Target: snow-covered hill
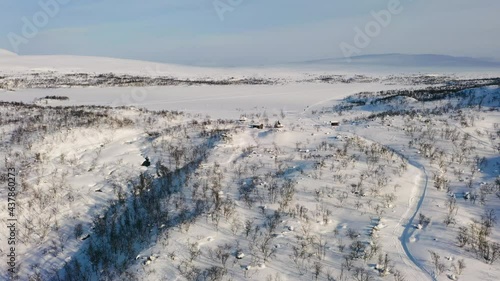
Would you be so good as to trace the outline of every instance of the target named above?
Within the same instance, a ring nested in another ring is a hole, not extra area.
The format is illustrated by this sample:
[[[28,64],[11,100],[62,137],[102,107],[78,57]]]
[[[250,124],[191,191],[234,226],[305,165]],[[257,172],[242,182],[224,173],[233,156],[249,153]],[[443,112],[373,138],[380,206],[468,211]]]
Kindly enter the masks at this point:
[[[13,252],[7,243],[0,243],[2,256],[15,252],[14,265],[0,262],[0,279],[39,280],[344,280],[448,280],[497,281],[500,277],[500,231],[498,217],[500,213],[500,80],[490,73],[477,72],[467,75],[447,73],[389,74],[330,71],[311,65],[253,69],[212,69],[97,58],[47,56],[29,57],[0,56],[0,169],[3,174],[0,184],[12,190],[0,193],[0,201],[15,200],[15,206],[4,204],[0,209],[0,222],[5,226],[9,219],[16,218],[16,231],[0,230],[0,242],[14,236],[16,246]]]
[[[8,57],[17,56],[17,54],[4,49],[0,49],[0,57],[5,57],[10,56]]]
[[[386,55],[353,57],[352,62],[347,63],[342,59],[323,60],[280,65],[245,68],[216,68],[188,66],[120,59],[97,57],[69,56],[18,56],[4,50],[0,51],[0,88],[8,89],[25,88],[49,88],[83,86],[150,86],[212,84],[260,84],[291,83],[308,81],[331,82],[363,82],[381,79],[390,84],[394,74],[398,74],[400,81],[404,78],[410,84],[426,84],[435,83],[440,77],[447,80],[455,78],[491,78],[500,76],[500,64],[476,59],[429,55],[412,56],[408,55]],[[425,71],[432,67],[432,72]]]

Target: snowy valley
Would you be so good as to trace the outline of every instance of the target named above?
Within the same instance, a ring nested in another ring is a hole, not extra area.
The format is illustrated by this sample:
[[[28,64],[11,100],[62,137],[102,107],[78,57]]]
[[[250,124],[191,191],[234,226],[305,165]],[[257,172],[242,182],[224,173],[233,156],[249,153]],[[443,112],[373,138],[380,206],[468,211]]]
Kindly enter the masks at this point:
[[[15,268],[14,280],[259,280],[274,281],[297,280],[359,281],[378,280],[500,280],[500,72],[471,72],[361,71],[322,66],[261,68],[223,69],[178,66],[109,59],[68,57],[9,57],[0,57],[0,170],[15,172],[15,196],[8,191],[11,176],[5,171],[0,179],[2,203],[15,197],[15,205],[0,206],[0,220],[4,226],[15,217],[15,263],[9,264],[11,230],[4,227],[0,233],[0,279],[9,280],[9,268]]]

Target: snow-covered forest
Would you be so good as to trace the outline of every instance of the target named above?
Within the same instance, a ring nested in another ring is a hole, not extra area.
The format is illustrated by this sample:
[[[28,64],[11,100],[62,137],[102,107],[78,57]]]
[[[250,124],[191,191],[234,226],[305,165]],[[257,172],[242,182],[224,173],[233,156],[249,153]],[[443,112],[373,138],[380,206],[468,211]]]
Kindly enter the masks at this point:
[[[288,69],[251,69],[231,70],[188,68],[162,65],[148,66],[128,61],[101,62],[85,59],[78,70],[56,65],[49,69],[30,67],[38,58],[15,65],[0,65],[0,186],[0,220],[4,226],[16,218],[15,232],[5,226],[0,233],[0,279],[31,280],[311,280],[345,281],[394,280],[498,280],[500,276],[500,79],[493,74],[419,73],[380,74]],[[8,264],[11,245],[6,242],[15,235],[15,265]],[[15,195],[8,192],[12,181],[15,177]],[[7,205],[8,198],[15,198],[15,205]]]

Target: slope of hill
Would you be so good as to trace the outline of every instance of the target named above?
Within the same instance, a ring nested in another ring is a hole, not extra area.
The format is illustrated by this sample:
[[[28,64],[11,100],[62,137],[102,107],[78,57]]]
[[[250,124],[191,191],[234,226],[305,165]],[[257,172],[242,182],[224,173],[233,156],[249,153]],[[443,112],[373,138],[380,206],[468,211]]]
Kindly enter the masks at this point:
[[[20,56],[8,55],[0,57],[0,89],[13,90],[27,88],[107,87],[131,87],[191,85],[263,85],[294,83],[328,83],[332,84],[365,83],[405,84],[410,85],[434,85],[453,82],[466,79],[481,78],[493,78],[500,77],[500,68],[492,70],[486,67],[478,69],[469,67],[431,67],[432,72],[426,72],[422,69],[408,62],[411,58],[417,61],[416,57],[383,56],[355,58],[354,62],[350,64],[344,64],[339,60],[326,60],[274,66],[266,66],[251,68],[216,68],[187,66],[119,59],[96,57],[66,56]]]
[[[11,56],[9,57],[16,56],[17,56],[17,54],[4,49],[0,49],[0,57],[4,57]]]
[[[249,83],[217,84],[219,70],[173,66],[160,75],[139,73],[146,63],[97,58],[59,57],[50,56],[0,60],[19,67],[14,73],[1,63],[0,92],[0,155],[1,185],[0,201],[7,202],[0,213],[1,223],[16,218],[15,230],[4,227],[0,232],[0,241],[16,240],[15,250],[0,242],[0,252],[8,257],[0,265],[0,280],[234,280],[379,280],[450,280],[497,281],[500,277],[500,230],[497,217],[500,212],[500,124],[500,79],[466,78],[452,75],[404,74],[373,76],[316,72],[312,75],[300,67],[290,70],[263,69],[271,77],[285,73],[299,73],[295,78],[278,83]],[[182,83],[160,86],[149,85],[184,69]],[[213,82],[201,84],[190,79]],[[255,81],[255,76],[240,76]]]

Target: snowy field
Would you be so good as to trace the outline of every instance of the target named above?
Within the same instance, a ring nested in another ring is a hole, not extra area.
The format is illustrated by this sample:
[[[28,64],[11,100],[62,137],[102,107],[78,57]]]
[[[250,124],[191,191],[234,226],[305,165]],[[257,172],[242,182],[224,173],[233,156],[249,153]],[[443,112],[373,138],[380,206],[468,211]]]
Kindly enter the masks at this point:
[[[133,88],[83,88],[61,89],[25,89],[2,93],[2,101],[14,101],[31,102],[36,99],[51,95],[67,96],[70,100],[64,101],[58,101],[56,105],[94,105],[131,106],[142,107],[152,110],[179,110],[187,113],[208,115],[214,118],[228,118],[237,119],[241,114],[262,113],[266,112],[270,115],[279,114],[282,110],[288,113],[298,114],[310,109],[330,104],[334,101],[362,91],[376,91],[403,88],[411,88],[415,86],[386,85],[377,83],[330,84],[308,83],[293,83],[282,85],[241,85],[219,86],[174,86]]]
[[[20,280],[283,280],[492,280],[500,280],[500,78],[494,71],[420,73],[416,72],[361,71],[308,67],[236,69],[211,69],[96,58],[0,56],[0,142],[2,202],[15,198],[15,205],[1,204],[0,219],[5,226],[11,218],[17,219],[14,234],[5,227],[0,234],[0,249],[4,260],[0,264],[0,280],[16,277]],[[115,79],[114,85],[86,86],[87,79]],[[177,79],[174,85],[157,86],[162,77]],[[15,178],[15,196],[6,187]],[[15,264],[7,264],[9,253],[15,252]],[[8,237],[15,237],[15,251],[11,251]],[[13,168],[16,176],[8,176],[7,170]],[[109,73],[126,76],[108,78]]]

